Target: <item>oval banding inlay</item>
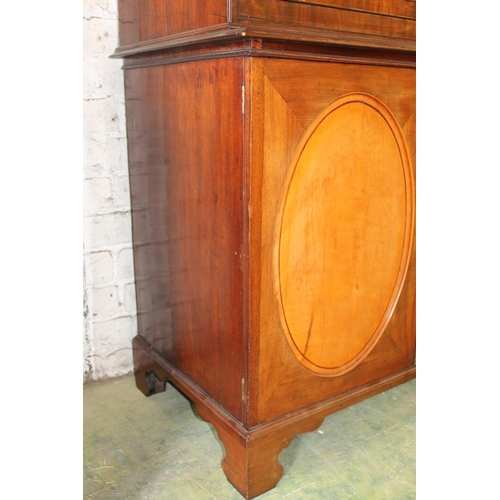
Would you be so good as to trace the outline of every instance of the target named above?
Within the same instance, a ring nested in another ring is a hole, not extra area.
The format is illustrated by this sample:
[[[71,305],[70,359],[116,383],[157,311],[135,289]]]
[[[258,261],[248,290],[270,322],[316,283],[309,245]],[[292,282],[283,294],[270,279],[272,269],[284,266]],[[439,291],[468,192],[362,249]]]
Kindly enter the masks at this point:
[[[340,375],[357,366],[373,348],[387,326],[403,285],[409,261],[414,221],[414,189],[410,157],[402,131],[395,117],[381,101],[366,94],[348,94],[331,103],[314,121],[305,133],[297,149],[286,178],[278,212],[274,249],[274,276],[279,315],[289,345],[297,359],[309,370],[322,375]]]

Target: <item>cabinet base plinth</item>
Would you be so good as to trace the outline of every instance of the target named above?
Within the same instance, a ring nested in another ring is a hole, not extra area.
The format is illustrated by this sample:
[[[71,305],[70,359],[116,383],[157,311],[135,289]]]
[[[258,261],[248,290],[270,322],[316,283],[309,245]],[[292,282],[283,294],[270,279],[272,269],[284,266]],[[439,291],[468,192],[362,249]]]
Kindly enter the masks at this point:
[[[412,367],[377,381],[290,414],[271,422],[247,429],[182,373],[181,373],[141,337],[137,336],[133,341],[136,384],[139,390],[147,396],[164,390],[167,381],[172,383],[194,403],[200,417],[214,426],[226,452],[222,464],[222,468],[230,483],[247,499],[251,499],[275,487],[283,474],[283,468],[278,460],[280,452],[288,446],[295,436],[318,429],[326,416],[412,379],[416,377],[416,368]]]

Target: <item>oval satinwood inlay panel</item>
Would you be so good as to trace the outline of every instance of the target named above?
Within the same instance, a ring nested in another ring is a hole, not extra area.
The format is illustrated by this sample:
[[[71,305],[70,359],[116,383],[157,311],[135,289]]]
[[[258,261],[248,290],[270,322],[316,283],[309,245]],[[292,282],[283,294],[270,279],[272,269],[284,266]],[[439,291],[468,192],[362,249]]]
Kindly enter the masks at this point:
[[[307,368],[320,375],[340,375],[358,365],[375,345],[388,323],[402,288],[409,260],[414,220],[414,191],[409,153],[401,128],[392,113],[377,98],[364,94],[348,94],[331,103],[314,121],[305,133],[298,147],[286,178],[278,212],[274,250],[274,275],[279,314],[287,340],[296,358]]]

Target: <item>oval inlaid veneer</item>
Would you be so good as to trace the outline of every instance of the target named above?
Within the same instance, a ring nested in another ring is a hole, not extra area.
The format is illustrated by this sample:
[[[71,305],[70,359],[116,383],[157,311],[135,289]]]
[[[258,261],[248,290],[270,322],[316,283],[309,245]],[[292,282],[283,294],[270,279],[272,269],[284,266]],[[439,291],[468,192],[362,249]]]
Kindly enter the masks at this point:
[[[298,147],[286,178],[278,212],[274,250],[274,275],[279,314],[288,343],[296,358],[309,370],[322,375],[339,375],[352,369],[364,359],[380,338],[389,321],[403,285],[409,261],[414,221],[414,189],[410,157],[402,131],[395,117],[382,102],[367,94],[348,94],[331,103],[314,121],[305,133]]]

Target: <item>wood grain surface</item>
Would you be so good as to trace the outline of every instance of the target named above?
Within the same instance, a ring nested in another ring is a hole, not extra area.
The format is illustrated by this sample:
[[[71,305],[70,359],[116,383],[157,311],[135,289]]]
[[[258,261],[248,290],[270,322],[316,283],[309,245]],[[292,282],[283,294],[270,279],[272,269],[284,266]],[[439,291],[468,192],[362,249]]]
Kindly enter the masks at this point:
[[[127,122],[133,229],[139,332],[169,360],[239,419],[243,419],[242,380],[245,368],[245,334],[243,316],[243,275],[241,271],[243,236],[242,168],[242,107],[241,102],[242,60],[231,58],[126,71]]]
[[[251,124],[244,129],[251,132],[252,155],[249,167],[252,212],[250,256],[251,290],[250,389],[249,423],[253,425],[270,420],[293,409],[300,400],[304,406],[406,368],[413,365],[415,346],[415,276],[414,243],[404,253],[402,247],[393,254],[392,279],[397,278],[397,256],[409,258],[408,270],[386,326],[364,359],[347,373],[330,376],[313,371],[298,360],[287,338],[287,333],[276,297],[276,257],[270,249],[276,250],[276,225],[283,193],[289,184],[290,171],[301,147],[307,143],[307,131],[335,101],[353,93],[372,95],[394,118],[393,129],[400,132],[406,143],[411,165],[415,165],[415,71],[410,69],[265,59],[252,59],[252,77],[249,98],[251,102]],[[396,161],[393,166],[399,191],[397,206],[407,212],[402,218],[394,217],[407,232],[412,226],[408,224],[414,213],[407,204],[413,196],[400,190],[415,183],[404,177],[408,172],[415,176],[415,170],[404,170],[400,154],[396,154]],[[317,202],[318,194],[298,189],[297,194]],[[390,126],[383,125],[382,133],[395,142]],[[411,242],[411,237],[405,232],[403,237],[399,236],[399,245]],[[390,302],[389,289],[397,290],[394,280],[391,285],[386,284],[386,300]],[[321,163],[310,170],[314,183],[314,173],[325,168]],[[345,200],[352,216],[357,220],[348,196]],[[380,302],[375,288],[371,293],[380,309]],[[337,141],[332,140],[330,148],[341,148]],[[325,203],[335,203],[335,197],[326,198]],[[388,226],[380,230],[387,235],[391,232]],[[384,250],[374,249],[380,255],[374,259],[379,260]],[[307,239],[297,234],[299,244]],[[357,321],[361,323],[367,319],[363,314]],[[327,210],[345,210],[340,206],[331,208]],[[378,231],[377,226],[362,231]],[[359,171],[358,182],[365,180]],[[375,168],[384,170],[385,162]],[[383,271],[379,269],[377,273],[385,279]],[[378,112],[379,125],[384,121]],[[350,190],[342,190],[345,198]],[[331,224],[336,222],[332,215]]]
[[[354,3],[330,0],[325,2],[303,2],[256,0],[238,0],[235,10],[238,21],[253,20],[285,25],[292,25],[298,28],[309,28],[339,30],[353,33],[381,35],[411,39],[415,37],[415,4],[404,0],[385,0],[381,2],[372,2],[365,0],[358,0]]]
[[[382,334],[389,320],[406,274],[413,231],[413,190],[410,160],[403,134],[393,115],[380,101],[366,94],[349,94],[333,102],[318,116],[305,133],[289,169],[278,213],[275,245],[275,287],[282,324],[291,348],[299,361],[314,372],[324,374],[341,374],[359,364]]]

